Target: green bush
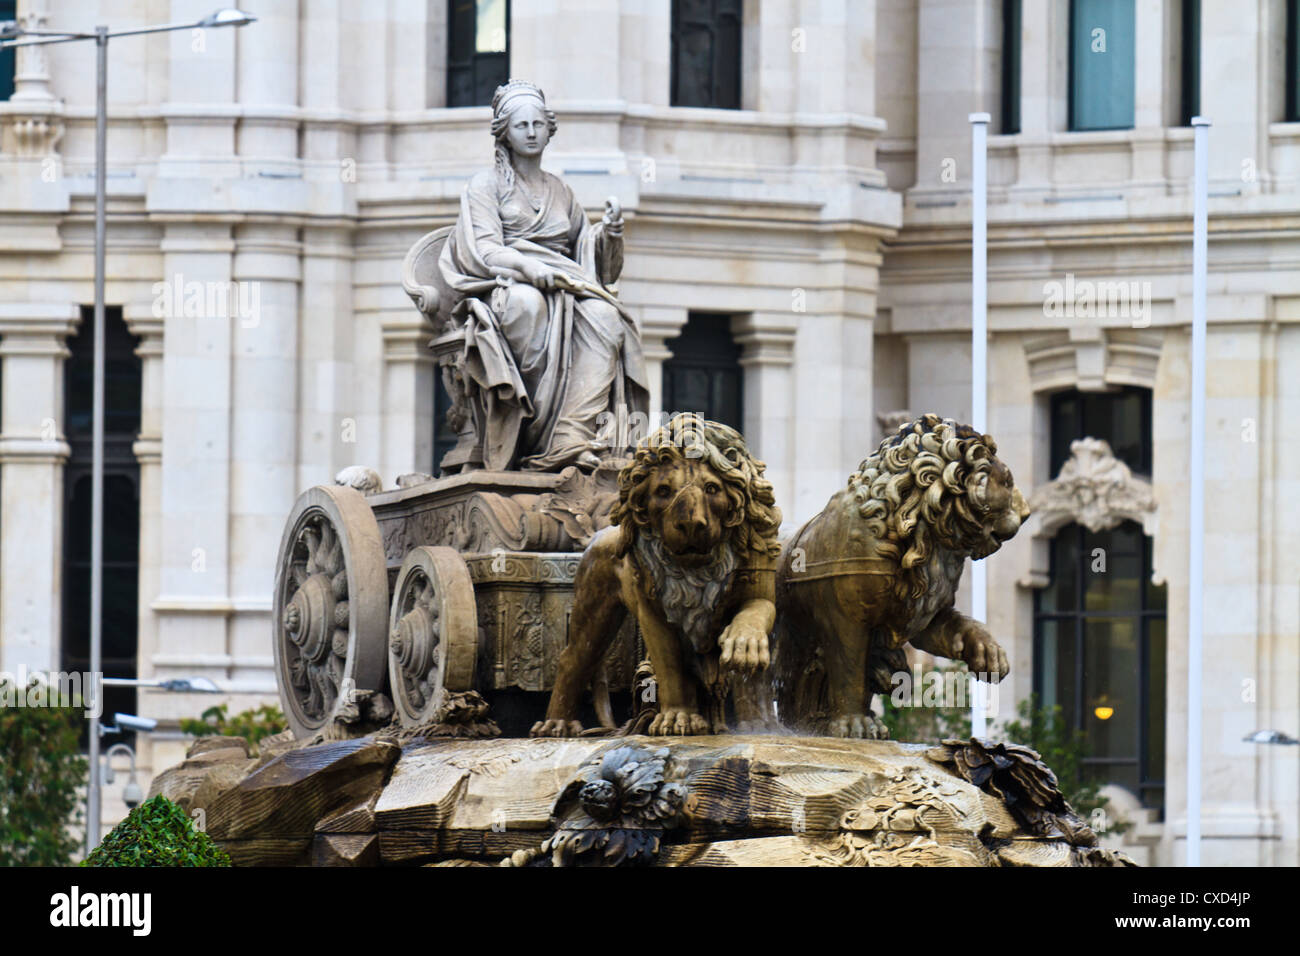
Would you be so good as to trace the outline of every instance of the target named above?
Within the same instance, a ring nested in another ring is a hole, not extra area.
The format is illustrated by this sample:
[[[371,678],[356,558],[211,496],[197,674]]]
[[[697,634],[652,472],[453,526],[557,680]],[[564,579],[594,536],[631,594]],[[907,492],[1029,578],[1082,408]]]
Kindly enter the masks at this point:
[[[93,867],[227,867],[232,865],[229,857],[206,833],[195,831],[189,818],[179,806],[161,795],[157,795],[134,809],[103,841],[81,865]]]
[[[80,752],[79,737],[83,714],[79,701],[73,707],[9,706],[16,698],[16,689],[11,681],[0,681],[0,736],[0,866],[67,866],[80,843],[76,830],[82,822],[80,789],[88,783],[87,760]]]
[[[279,733],[287,729],[287,720],[278,707],[266,705],[230,716],[225,703],[206,709],[199,719],[181,719],[180,724],[182,732],[199,738],[214,735],[241,737],[248,741],[252,753],[257,754],[257,745],[262,739]]]

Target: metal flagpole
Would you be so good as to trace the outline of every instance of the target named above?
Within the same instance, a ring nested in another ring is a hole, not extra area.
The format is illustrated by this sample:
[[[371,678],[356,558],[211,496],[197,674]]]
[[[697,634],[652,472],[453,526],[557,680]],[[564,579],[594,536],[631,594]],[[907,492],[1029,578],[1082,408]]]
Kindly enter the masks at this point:
[[[106,97],[108,29],[105,25],[95,29],[97,56],[94,290],[94,360],[93,383],[91,546],[90,640],[89,668],[93,676],[101,673],[102,624],[102,587],[103,499],[105,384],[105,294],[106,204]],[[94,706],[90,720],[89,748],[88,815],[86,837],[87,855],[99,844],[100,832],[99,706]]]
[[[991,118],[989,113],[983,112],[969,115],[972,132],[972,280],[971,303],[972,347],[972,387],[971,426],[982,435],[987,427],[987,131]],[[971,617],[982,622],[987,618],[986,564],[977,560],[971,562]],[[972,680],[971,735],[981,737],[986,734],[986,709],[987,687],[983,680]]]
[[[1203,634],[1204,454],[1207,319],[1206,308],[1208,217],[1208,130],[1211,124],[1207,118],[1199,116],[1190,120],[1194,130],[1194,177],[1192,342],[1189,549],[1187,776],[1187,866],[1200,866],[1201,808]]]

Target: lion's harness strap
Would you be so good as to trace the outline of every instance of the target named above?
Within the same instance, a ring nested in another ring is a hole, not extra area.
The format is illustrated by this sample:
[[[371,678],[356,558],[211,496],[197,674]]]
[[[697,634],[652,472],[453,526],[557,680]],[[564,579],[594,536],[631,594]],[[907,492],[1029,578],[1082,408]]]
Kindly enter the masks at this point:
[[[858,557],[856,558],[843,558],[806,563],[801,571],[791,571],[786,581],[788,585],[836,577],[858,575],[887,575],[895,573],[896,567],[893,561],[882,558]]]

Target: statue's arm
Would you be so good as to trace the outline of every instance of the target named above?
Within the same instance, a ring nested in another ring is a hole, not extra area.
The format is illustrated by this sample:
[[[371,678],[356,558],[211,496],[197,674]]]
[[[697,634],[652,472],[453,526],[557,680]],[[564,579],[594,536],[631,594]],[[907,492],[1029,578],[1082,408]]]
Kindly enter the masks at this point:
[[[604,286],[612,286],[617,282],[621,274],[624,260],[623,235],[624,223],[617,198],[611,196],[606,201],[605,212],[601,222],[596,225],[596,260],[598,273]]]
[[[576,258],[585,232],[590,231],[597,275],[603,285],[610,288],[618,282],[623,266],[623,229],[624,223],[617,198],[612,196],[607,199],[603,219],[593,226],[587,218],[586,213],[570,188],[569,192],[571,228],[570,238]]]

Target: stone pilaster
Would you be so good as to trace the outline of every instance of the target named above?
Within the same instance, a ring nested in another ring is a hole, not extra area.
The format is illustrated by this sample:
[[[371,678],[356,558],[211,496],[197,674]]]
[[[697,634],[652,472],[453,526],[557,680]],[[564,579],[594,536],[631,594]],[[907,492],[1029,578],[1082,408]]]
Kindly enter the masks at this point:
[[[432,326],[422,314],[410,307],[400,312],[383,312],[379,316],[383,339],[382,418],[382,460],[377,467],[387,487],[392,487],[398,475],[413,471],[433,473],[434,396],[436,367],[434,357],[427,345],[432,336]]]
[[[689,314],[685,308],[657,306],[647,306],[640,310],[642,346],[650,388],[649,411],[651,423],[658,424],[664,412],[672,413],[675,409],[663,409],[663,364],[673,356],[665,342],[678,336],[688,320]]]
[[[766,477],[773,483],[778,503],[788,524],[793,503],[794,451],[790,396],[793,390],[793,353],[796,334],[795,314],[779,313],[749,313],[732,317],[731,328],[733,336],[742,349],[740,363],[744,371],[743,432],[750,451],[767,464]]]
[[[69,353],[65,342],[80,323],[80,309],[74,304],[46,303],[4,303],[0,305],[0,363],[3,386],[0,426],[0,670],[58,668],[60,655],[61,565],[63,538],[63,468],[71,452],[64,435],[63,364]]]

